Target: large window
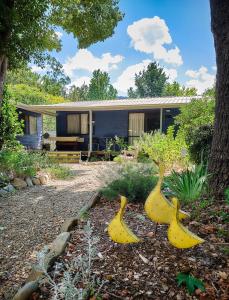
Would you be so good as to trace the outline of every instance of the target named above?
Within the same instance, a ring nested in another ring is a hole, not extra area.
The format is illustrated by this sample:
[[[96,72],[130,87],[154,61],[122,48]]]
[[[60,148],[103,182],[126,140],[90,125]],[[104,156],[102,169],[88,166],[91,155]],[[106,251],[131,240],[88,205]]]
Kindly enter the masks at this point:
[[[68,114],[67,117],[67,133],[70,134],[88,134],[88,114]]]
[[[133,144],[134,140],[140,136],[144,131],[144,113],[130,113],[129,116],[129,144]]]

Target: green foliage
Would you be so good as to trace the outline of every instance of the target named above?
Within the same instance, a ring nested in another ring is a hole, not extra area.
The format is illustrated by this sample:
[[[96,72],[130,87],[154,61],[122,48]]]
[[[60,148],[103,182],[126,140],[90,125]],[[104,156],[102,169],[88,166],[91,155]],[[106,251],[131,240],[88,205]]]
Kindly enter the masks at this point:
[[[228,206],[229,204],[229,186],[225,191],[225,200]]]
[[[30,86],[25,84],[18,84],[14,85],[8,85],[8,88],[12,97],[17,103],[34,104],[49,104],[62,103],[67,101],[62,97],[52,95],[42,91],[38,88],[34,86]]]
[[[113,200],[118,198],[120,194],[126,196],[130,202],[144,202],[150,192],[154,187],[156,185],[157,179],[153,174],[155,169],[151,166],[144,166],[137,164],[130,163],[128,164],[122,164],[119,171],[119,177],[111,182],[105,187],[101,191],[102,195],[108,199]]]
[[[164,89],[163,96],[195,96],[197,95],[197,91],[196,88],[187,88],[183,86],[179,86],[181,85],[177,82],[175,81],[172,83],[166,83]]]
[[[127,149],[128,146],[123,137],[121,137],[115,136],[114,140],[114,144],[117,145],[117,146],[119,150],[119,151],[123,151],[123,150]]]
[[[88,100],[88,86],[85,84],[84,83],[81,87],[71,86],[71,87],[67,96],[71,101],[84,101]]]
[[[60,179],[64,180],[71,179],[73,176],[73,174],[69,167],[65,166],[63,166],[55,164],[56,165],[52,165],[46,169],[49,174],[50,174],[53,179]]]
[[[131,99],[138,98],[137,92],[135,91],[134,91],[133,87],[130,87],[127,92],[128,94],[128,98],[133,98]]]
[[[10,67],[17,67],[32,61],[41,65],[48,56],[46,51],[57,50],[61,50],[61,43],[55,31],[57,26],[61,27],[68,33],[72,33],[77,38],[79,47],[82,48],[87,47],[98,41],[103,41],[114,33],[114,29],[123,16],[118,7],[118,1],[114,0],[77,1],[73,0],[65,1],[33,0],[35,1],[19,0],[14,1],[0,1],[0,8],[1,13],[0,24],[0,38],[1,42],[0,47],[0,56],[4,54],[9,60]]]
[[[0,137],[0,145],[1,145],[6,148],[10,147],[14,148],[18,146],[18,142],[16,139],[17,135],[18,135],[22,134],[22,130],[23,124],[18,119],[18,114],[16,110],[16,106],[14,105],[13,101],[10,100],[10,95],[6,88],[4,88],[3,99],[3,104],[1,110],[1,116]]]
[[[191,131],[190,132],[188,136],[186,136],[186,141],[188,146],[190,157],[190,158],[194,163],[199,164],[202,162],[205,164],[207,164],[210,153],[213,135],[213,125],[203,125],[201,126],[196,128]]]
[[[185,285],[190,295],[194,293],[194,292],[197,288],[204,292],[205,290],[205,289],[204,285],[202,281],[189,274],[185,273],[179,273],[176,278],[178,283],[178,286],[181,286],[183,284]]]
[[[170,190],[170,194],[176,197],[180,200],[186,202],[186,203],[194,201],[199,199],[204,192],[206,192],[207,186],[207,180],[209,176],[207,173],[207,168],[202,165],[197,165],[199,166],[194,166],[191,170],[187,170],[180,173],[173,170],[169,176],[165,178],[164,186]]]
[[[167,131],[167,134],[159,133],[161,132],[147,133],[143,134],[142,136],[135,144],[139,151],[141,151],[147,155],[151,159],[157,163],[163,164],[167,169],[171,168],[174,164],[185,165],[188,160],[187,151],[187,147],[182,134],[177,134],[175,137],[174,131],[174,127],[170,126]]]
[[[195,129],[203,125],[209,125],[213,124],[214,118],[215,101],[212,99],[206,98],[202,98],[204,99],[194,99],[189,103],[185,105],[180,108],[180,114],[175,117],[175,121],[178,126],[179,124],[179,131],[184,131],[185,136],[187,136]]]
[[[107,72],[103,72],[100,70],[95,70],[92,75],[92,77],[89,85],[88,96],[87,95],[88,100],[103,100],[116,99],[117,97],[117,90],[110,84],[110,80],[109,76]]]
[[[48,162],[47,158],[43,155],[37,153],[29,152],[26,151],[21,149],[13,150],[5,149],[7,150],[4,150],[0,151],[0,171],[6,174],[10,174],[12,173],[16,176],[22,177],[29,176],[34,176],[38,170],[45,167]]]
[[[128,94],[130,96],[134,98],[137,98],[134,96],[141,97],[147,97],[162,96],[165,86],[166,80],[167,82],[167,77],[163,69],[156,62],[152,62],[154,63],[150,63],[147,67],[146,70],[141,71],[137,74],[135,74],[135,81],[136,91],[133,90],[133,88],[129,89]]]

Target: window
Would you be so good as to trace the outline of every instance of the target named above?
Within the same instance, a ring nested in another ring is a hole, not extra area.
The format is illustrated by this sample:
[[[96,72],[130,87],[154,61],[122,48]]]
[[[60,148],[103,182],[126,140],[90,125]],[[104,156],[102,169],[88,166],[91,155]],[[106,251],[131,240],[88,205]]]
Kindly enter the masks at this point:
[[[81,134],[88,134],[88,114],[81,114]]]
[[[69,114],[67,117],[67,133],[70,134],[88,134],[88,114]]]
[[[144,131],[144,113],[130,113],[129,116],[129,143],[132,144],[133,144],[134,140],[135,139],[139,137]]]
[[[34,135],[37,134],[37,118],[34,116],[29,116],[29,133],[30,135]]]

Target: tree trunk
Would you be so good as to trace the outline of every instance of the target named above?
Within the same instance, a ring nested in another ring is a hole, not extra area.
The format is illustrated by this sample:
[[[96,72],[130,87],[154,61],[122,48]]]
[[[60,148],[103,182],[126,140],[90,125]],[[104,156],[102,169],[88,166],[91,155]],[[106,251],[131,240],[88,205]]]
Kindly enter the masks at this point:
[[[211,23],[214,40],[216,55],[217,72],[216,83],[216,102],[215,115],[214,132],[210,157],[209,162],[209,173],[211,174],[210,185],[216,200],[223,198],[225,189],[229,186],[229,0],[210,0],[211,12]]]
[[[0,112],[1,110],[3,98],[3,93],[4,83],[6,75],[7,68],[8,64],[8,60],[6,56],[4,55],[0,55]]]

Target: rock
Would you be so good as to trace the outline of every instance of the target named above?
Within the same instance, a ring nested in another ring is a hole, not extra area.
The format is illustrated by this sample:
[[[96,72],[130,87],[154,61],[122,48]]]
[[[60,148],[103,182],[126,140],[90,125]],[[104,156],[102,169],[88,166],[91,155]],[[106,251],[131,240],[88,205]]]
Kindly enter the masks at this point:
[[[32,181],[33,184],[36,185],[41,185],[41,183],[39,179],[40,178],[33,178]]]
[[[39,177],[40,182],[42,185],[46,185],[48,181],[48,180],[47,176],[43,175]]]
[[[0,189],[0,197],[3,197],[7,195],[9,193],[4,189]]]
[[[12,184],[8,184],[5,188],[4,186],[4,190],[6,190],[6,191],[11,193],[15,191],[15,189],[13,185]]]
[[[30,177],[26,177],[25,182],[26,182],[28,187],[32,187],[33,185],[32,179]]]
[[[14,178],[12,182],[12,184],[15,188],[19,190],[24,188],[28,186],[27,185],[25,181],[23,179],[19,178]]]
[[[78,222],[78,218],[77,217],[74,217],[66,219],[64,223],[63,223],[61,228],[61,232],[68,232],[72,230],[76,225],[77,227]]]
[[[38,281],[31,281],[33,282],[29,282],[22,287],[22,288],[18,290],[17,294],[13,297],[13,300],[26,300],[30,299],[31,294],[37,290],[39,283],[38,285]]]

